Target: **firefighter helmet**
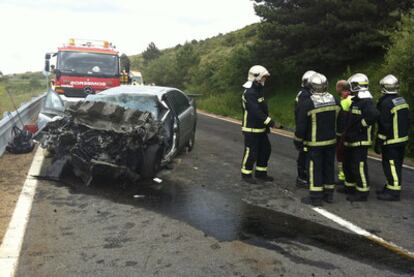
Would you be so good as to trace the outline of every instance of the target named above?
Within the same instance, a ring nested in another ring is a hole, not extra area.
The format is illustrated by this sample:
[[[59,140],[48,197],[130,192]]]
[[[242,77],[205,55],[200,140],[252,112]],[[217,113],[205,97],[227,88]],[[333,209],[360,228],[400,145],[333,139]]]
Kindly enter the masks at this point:
[[[368,77],[364,74],[360,73],[359,73],[352,75],[348,80],[348,81],[350,85],[350,89],[352,93],[356,93],[362,91],[368,91],[369,85],[369,81]]]
[[[248,81],[252,82],[255,81],[260,83],[262,81],[263,77],[269,77],[270,75],[270,74],[266,68],[260,65],[256,65],[252,67],[251,67],[248,73]]]
[[[311,70],[309,70],[304,73],[302,77],[302,81],[301,86],[304,87],[308,88],[309,86],[309,79],[312,75],[316,73],[315,71]]]
[[[328,85],[327,77],[322,74],[318,73],[315,73],[311,76],[310,76],[308,80],[309,86],[310,89],[312,94],[323,94],[327,93]]]
[[[399,91],[399,81],[395,76],[390,74],[390,75],[385,76],[380,82],[381,89],[382,93],[387,94],[397,94]]]

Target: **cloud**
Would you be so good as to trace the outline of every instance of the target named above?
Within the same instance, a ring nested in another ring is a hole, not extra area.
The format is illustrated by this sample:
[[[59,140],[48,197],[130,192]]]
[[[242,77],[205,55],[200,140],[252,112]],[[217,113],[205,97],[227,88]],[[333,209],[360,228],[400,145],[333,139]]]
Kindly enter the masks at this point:
[[[205,1],[183,0],[160,0],[156,1],[128,0],[115,1],[101,0],[90,0],[78,1],[62,0],[58,1],[46,0],[31,1],[27,0],[1,0],[0,5],[0,25],[2,29],[2,37],[0,45],[0,70],[6,73],[42,70],[43,65],[44,53],[57,50],[57,47],[71,38],[103,39],[112,41],[120,51],[129,54],[136,54],[144,51],[150,41],[154,41],[159,48],[172,47],[180,43],[194,39],[202,39],[241,28],[254,22],[258,22],[259,18],[254,14],[252,1],[246,0],[215,0]]]

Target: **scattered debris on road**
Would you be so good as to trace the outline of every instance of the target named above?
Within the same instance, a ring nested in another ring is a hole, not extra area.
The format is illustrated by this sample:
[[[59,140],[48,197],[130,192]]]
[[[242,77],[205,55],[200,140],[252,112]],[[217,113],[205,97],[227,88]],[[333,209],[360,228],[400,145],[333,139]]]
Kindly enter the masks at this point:
[[[77,103],[67,108],[63,118],[55,121],[49,122],[45,129],[45,138],[42,144],[53,156],[53,161],[47,172],[48,176],[59,178],[68,166],[72,169],[75,175],[81,178],[86,185],[90,185],[93,179],[98,176],[115,178],[134,182],[138,181],[143,174],[141,168],[145,161],[145,153],[146,149],[162,144],[162,128],[161,123],[153,119],[150,113],[131,109],[126,109],[120,106],[109,103],[86,101]]]

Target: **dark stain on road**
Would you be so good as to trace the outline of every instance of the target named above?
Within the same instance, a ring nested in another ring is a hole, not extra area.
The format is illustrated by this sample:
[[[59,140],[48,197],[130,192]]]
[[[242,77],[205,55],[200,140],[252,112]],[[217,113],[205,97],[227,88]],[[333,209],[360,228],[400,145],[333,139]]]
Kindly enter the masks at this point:
[[[161,184],[149,184],[145,186],[116,186],[102,182],[96,183],[100,185],[87,187],[77,182],[65,182],[70,188],[70,192],[74,194],[86,194],[109,199],[115,202],[144,208],[184,222],[222,242],[240,240],[246,243],[278,252],[298,264],[303,264],[329,270],[337,269],[335,265],[323,260],[307,259],[295,253],[295,248],[303,251],[304,245],[312,246],[362,262],[369,264],[377,268],[387,269],[400,273],[414,273],[414,263],[404,257],[398,255],[362,237],[298,217],[253,205],[247,204],[235,195],[206,189],[200,186],[183,186],[165,181]],[[117,248],[128,242],[128,238],[120,238],[107,238],[105,248]],[[127,230],[134,223],[128,223],[124,226]]]

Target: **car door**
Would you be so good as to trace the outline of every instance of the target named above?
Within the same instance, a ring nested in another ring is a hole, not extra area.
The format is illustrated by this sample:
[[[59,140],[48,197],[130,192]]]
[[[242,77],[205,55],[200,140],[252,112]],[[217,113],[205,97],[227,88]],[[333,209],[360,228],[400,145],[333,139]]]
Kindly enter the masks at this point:
[[[195,113],[194,108],[190,104],[188,99],[181,91],[175,90],[168,93],[170,101],[173,106],[174,111],[178,118],[179,130],[179,148],[185,146],[191,135],[194,127],[195,121],[194,123]]]

